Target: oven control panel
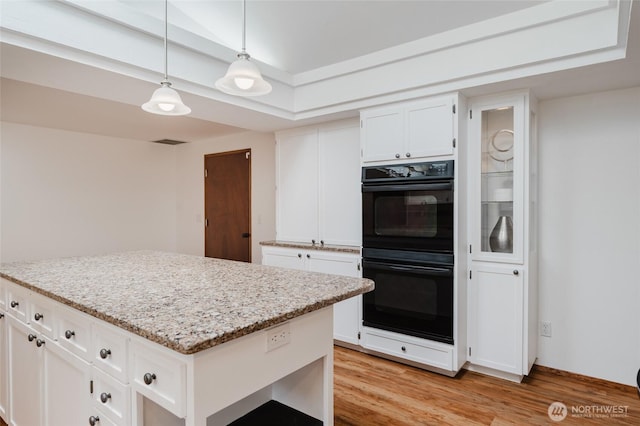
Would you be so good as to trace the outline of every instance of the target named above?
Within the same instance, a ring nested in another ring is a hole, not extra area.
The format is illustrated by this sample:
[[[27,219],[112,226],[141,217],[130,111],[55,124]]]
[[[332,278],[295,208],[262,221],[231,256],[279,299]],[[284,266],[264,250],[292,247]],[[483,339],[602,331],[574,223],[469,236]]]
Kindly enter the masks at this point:
[[[454,178],[454,160],[447,161],[429,162],[405,164],[400,164],[377,166],[364,167],[362,170],[362,179],[363,183],[368,182],[397,180],[430,179]]]

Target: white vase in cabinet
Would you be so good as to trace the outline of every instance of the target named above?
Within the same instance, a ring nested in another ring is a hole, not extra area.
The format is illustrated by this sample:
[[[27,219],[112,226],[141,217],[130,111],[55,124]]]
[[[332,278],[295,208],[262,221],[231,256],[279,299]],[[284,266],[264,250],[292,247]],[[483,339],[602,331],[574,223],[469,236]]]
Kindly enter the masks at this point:
[[[359,128],[356,120],[345,120],[318,127],[311,127],[280,132],[276,134],[277,143],[276,148],[276,232],[278,240],[309,243],[359,246],[361,241]]]
[[[536,194],[537,165],[535,127],[535,102],[527,91],[472,99],[469,103],[468,144],[469,267],[468,286],[468,359],[470,368],[518,381],[529,372],[535,360],[537,341],[537,287]]]
[[[447,156],[454,154],[457,122],[456,108],[457,98],[454,94],[450,96],[429,98],[418,101],[361,111],[361,133],[362,161],[366,163],[373,162],[387,161],[409,162],[415,159],[428,157]]]

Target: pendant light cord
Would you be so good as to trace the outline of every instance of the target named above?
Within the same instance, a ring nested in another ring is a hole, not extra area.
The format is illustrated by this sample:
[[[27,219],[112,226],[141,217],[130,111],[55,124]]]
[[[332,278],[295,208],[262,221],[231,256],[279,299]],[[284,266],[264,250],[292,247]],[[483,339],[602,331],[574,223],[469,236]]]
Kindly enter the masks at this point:
[[[243,0],[243,23],[242,44],[242,52],[246,54],[246,0]]]
[[[168,0],[165,0],[165,19],[164,50],[164,82],[168,83],[168,44],[167,40],[168,36]]]

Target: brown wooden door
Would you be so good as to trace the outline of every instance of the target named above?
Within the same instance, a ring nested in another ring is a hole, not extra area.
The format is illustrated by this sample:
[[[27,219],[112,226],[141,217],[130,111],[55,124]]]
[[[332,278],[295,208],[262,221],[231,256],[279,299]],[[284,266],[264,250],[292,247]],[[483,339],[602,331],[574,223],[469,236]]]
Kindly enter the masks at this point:
[[[217,154],[205,155],[205,256],[219,258],[249,262],[251,261],[251,230],[250,213],[251,149]]]

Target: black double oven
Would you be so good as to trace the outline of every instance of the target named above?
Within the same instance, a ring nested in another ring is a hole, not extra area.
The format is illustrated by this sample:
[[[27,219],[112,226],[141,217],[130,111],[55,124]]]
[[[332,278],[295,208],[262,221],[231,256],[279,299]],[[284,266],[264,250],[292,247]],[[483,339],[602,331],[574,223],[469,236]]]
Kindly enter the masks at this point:
[[[363,246],[363,276],[375,280],[375,290],[363,295],[363,324],[368,327],[382,329],[445,343],[453,344],[454,249],[454,161],[440,161],[397,165],[363,167],[362,172]]]

